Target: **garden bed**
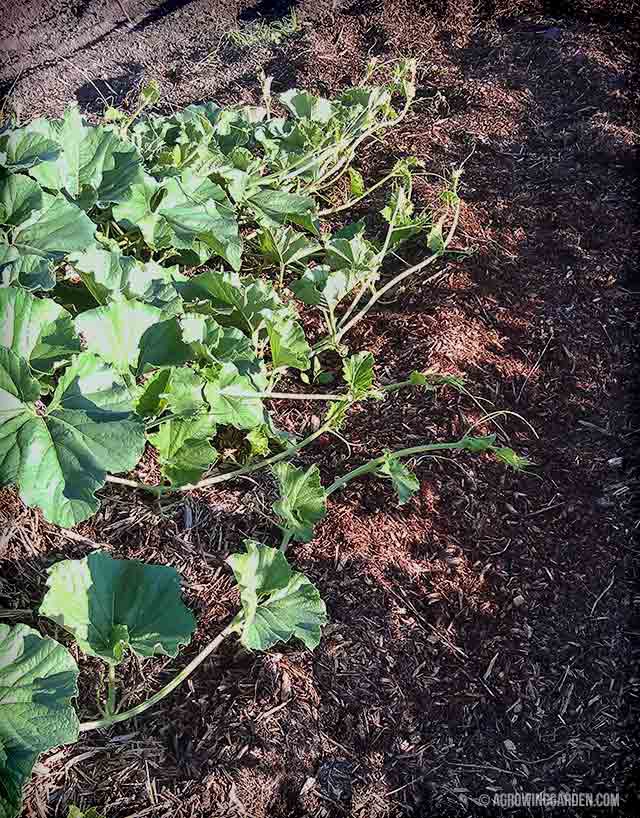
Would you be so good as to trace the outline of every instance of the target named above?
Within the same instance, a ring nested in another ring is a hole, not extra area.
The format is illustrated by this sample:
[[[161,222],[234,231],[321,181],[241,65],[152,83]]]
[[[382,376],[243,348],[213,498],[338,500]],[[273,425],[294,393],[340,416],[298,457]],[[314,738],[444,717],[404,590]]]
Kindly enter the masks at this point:
[[[637,52],[623,21],[577,14],[549,18],[532,2],[515,15],[471,13],[468,6],[411,2],[299,2],[294,18],[288,3],[122,2],[48,3],[36,26],[37,4],[3,8],[3,51],[9,58],[0,76],[8,103],[21,117],[56,116],[75,98],[90,119],[102,111],[105,100],[127,109],[150,78],[161,84],[161,112],[206,100],[255,103],[259,97],[258,69],[272,75],[274,93],[295,86],[331,96],[361,78],[368,58],[418,57],[418,99],[398,128],[365,145],[357,167],[372,182],[398,157],[415,153],[435,172],[449,171],[466,158],[457,246],[473,254],[447,262],[446,274],[434,285],[413,278],[356,326],[352,348],[372,351],[381,381],[400,380],[414,370],[430,369],[465,378],[469,391],[529,420],[538,437],[513,418],[503,422],[513,446],[536,463],[530,474],[514,474],[485,459],[465,460],[462,469],[444,459],[419,463],[420,492],[398,509],[388,484],[365,478],[329,499],[329,515],[309,544],[292,544],[289,557],[321,590],[331,622],[314,654],[294,643],[256,656],[230,641],[191,678],[186,688],[143,717],[42,757],[27,793],[25,815],[65,816],[67,804],[94,805],[110,818],[123,816],[296,815],[427,816],[482,814],[481,794],[559,789],[633,796],[633,703],[638,692],[632,662],[633,488],[637,481],[629,453],[639,434],[627,383],[633,362],[634,273],[639,239],[634,180],[638,128],[633,70]],[[0,603],[24,622],[43,596],[47,567],[57,560],[84,556],[98,544],[116,556],[172,565],[184,575],[186,600],[199,621],[192,645],[176,659],[126,660],[122,680],[131,704],[145,698],[222,628],[238,603],[224,559],[248,537],[273,542],[270,505],[276,494],[271,476],[257,471],[250,479],[191,493],[169,509],[132,490],[108,486],[98,515],[66,534],[23,505],[11,488],[0,493]],[[299,454],[298,465],[318,464],[325,484],[387,448],[459,437],[477,413],[473,402],[453,391],[400,393],[359,408],[331,444],[323,438]],[[275,403],[278,426],[296,434],[315,429],[317,405]],[[95,685],[84,681],[78,705],[84,714],[95,714]],[[429,204],[435,190],[426,176],[415,183],[419,203]],[[148,481],[157,476],[157,463],[144,459],[133,477]],[[97,661],[81,659],[85,679],[103,677]]]

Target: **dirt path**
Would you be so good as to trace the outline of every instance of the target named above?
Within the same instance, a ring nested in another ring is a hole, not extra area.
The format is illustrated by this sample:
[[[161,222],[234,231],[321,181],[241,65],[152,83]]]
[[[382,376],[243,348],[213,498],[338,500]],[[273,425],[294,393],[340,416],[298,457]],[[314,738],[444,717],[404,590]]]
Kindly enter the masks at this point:
[[[154,716],[84,740],[43,760],[27,799],[26,816],[65,816],[68,803],[95,805],[112,818],[137,815],[204,818],[208,816],[431,816],[503,814],[497,805],[483,813],[480,795],[548,790],[621,793],[633,814],[635,758],[632,705],[638,694],[631,643],[638,556],[632,543],[638,424],[628,383],[635,357],[639,231],[635,155],[638,145],[636,50],[623,20],[606,13],[613,4],[591,4],[605,16],[543,16],[545,4],[532,0],[508,16],[499,3],[480,4],[483,14],[461,3],[304,0],[296,5],[298,29],[278,43],[243,44],[222,35],[235,28],[251,36],[256,20],[290,14],[290,4],[186,0],[15,4],[2,0],[1,83],[12,107],[24,116],[55,115],[74,98],[92,116],[108,102],[126,105],[144,80],[158,78],[166,108],[212,97],[226,101],[254,98],[258,66],[275,76],[274,91],[296,84],[326,93],[358,79],[368,56],[418,55],[421,90],[415,111],[387,143],[367,146],[360,167],[372,179],[398,155],[415,153],[436,173],[466,158],[460,245],[474,250],[435,287],[414,283],[361,325],[353,347],[373,350],[381,377],[400,377],[426,366],[466,376],[474,393],[528,418],[539,438],[514,421],[507,423],[515,445],[537,464],[532,476],[514,476],[478,460],[461,471],[447,461],[421,464],[421,496],[399,511],[385,485],[360,482],[336,499],[316,541],[293,549],[293,560],[320,586],[333,621],[314,656],[292,647],[260,657],[227,649],[194,677],[184,697],[168,699]],[[46,566],[60,557],[85,555],[93,542],[108,543],[116,555],[170,563],[184,574],[200,626],[190,654],[216,632],[236,602],[222,561],[247,534],[267,539],[272,534],[262,512],[273,486],[263,477],[227,491],[193,497],[168,520],[133,494],[115,492],[98,517],[79,528],[86,541],[68,540],[4,489],[0,502],[0,601],[6,608],[30,608],[41,598]],[[302,462],[320,461],[325,479],[387,446],[459,434],[476,411],[468,399],[407,395],[360,413],[344,432],[352,447],[314,448]],[[171,663],[151,662],[143,671],[129,660],[123,679],[133,701],[169,677]],[[279,419],[298,431],[310,414],[296,408]],[[94,713],[95,689],[85,681],[80,705]],[[425,177],[418,192],[426,200],[432,191]],[[95,665],[83,660],[87,680]]]

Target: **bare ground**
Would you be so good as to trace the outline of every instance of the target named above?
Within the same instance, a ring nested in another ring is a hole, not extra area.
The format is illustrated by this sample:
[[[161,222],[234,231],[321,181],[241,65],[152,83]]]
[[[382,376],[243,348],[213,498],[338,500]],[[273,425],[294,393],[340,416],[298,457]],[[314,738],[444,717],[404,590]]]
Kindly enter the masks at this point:
[[[385,485],[363,480],[332,500],[330,516],[312,543],[292,549],[294,563],[319,585],[333,622],[314,655],[290,646],[264,656],[247,655],[232,643],[149,716],[43,757],[27,799],[25,816],[65,816],[68,803],[99,806],[109,818],[141,816],[385,816],[501,815],[500,807],[483,808],[477,798],[497,792],[556,790],[622,793],[621,815],[637,815],[637,612],[637,505],[637,395],[630,384],[637,354],[638,250],[637,167],[637,50],[631,2],[616,17],[614,4],[391,2],[299,2],[300,31],[280,44],[242,46],[223,37],[226,31],[285,14],[290,4],[137,0],[17,4],[3,0],[0,79],[10,105],[24,116],[58,113],[72,99],[93,116],[108,102],[128,105],[145,79],[159,79],[166,108],[213,97],[222,101],[255,100],[259,66],[275,76],[274,91],[295,84],[328,93],[359,78],[368,55],[419,57],[421,93],[412,116],[382,144],[369,145],[360,160],[363,172],[373,179],[398,155],[415,152],[437,173],[467,157],[459,245],[475,250],[435,286],[414,282],[359,327],[353,346],[374,351],[380,378],[392,380],[424,366],[464,375],[475,393],[528,418],[539,439],[514,420],[507,423],[513,445],[537,462],[532,476],[515,476],[484,460],[422,462],[420,497],[399,511]],[[263,474],[226,491],[204,492],[162,510],[135,494],[108,490],[101,513],[70,536],[48,525],[9,490],[0,492],[0,601],[17,621],[30,621],[43,592],[46,567],[61,557],[82,556],[100,542],[116,555],[172,564],[182,573],[200,625],[193,645],[176,661],[127,662],[122,678],[130,703],[143,699],[225,624],[237,601],[223,560],[248,535],[268,540],[275,534],[266,516],[274,487]],[[471,401],[444,393],[437,397],[405,394],[355,415],[345,433],[351,447],[321,441],[300,462],[319,462],[326,481],[384,448],[458,435],[477,414]],[[102,670],[84,659],[80,710],[92,715]],[[312,409],[280,407],[280,424],[300,432]],[[425,202],[432,192],[426,177],[418,191]],[[592,815],[588,809],[564,810],[561,815]]]

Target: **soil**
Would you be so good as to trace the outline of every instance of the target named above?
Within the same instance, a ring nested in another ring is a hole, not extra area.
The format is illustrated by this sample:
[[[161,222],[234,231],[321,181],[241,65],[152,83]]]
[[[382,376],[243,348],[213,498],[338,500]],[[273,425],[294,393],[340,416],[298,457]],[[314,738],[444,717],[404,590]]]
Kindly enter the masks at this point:
[[[438,0],[302,0],[295,6],[299,30],[279,43],[244,46],[225,34],[289,14],[291,3],[197,0],[56,0],[18,4],[2,0],[2,88],[8,105],[22,116],[57,115],[73,99],[92,117],[108,103],[129,106],[147,79],[160,81],[164,109],[210,98],[225,102],[257,99],[259,68],[274,76],[274,92],[295,85],[328,94],[359,79],[368,57],[418,56],[420,91],[413,113],[384,142],[368,145],[359,160],[364,175],[376,179],[397,155],[416,154],[436,173],[466,161],[459,245],[473,254],[448,263],[447,275],[435,286],[413,281],[357,328],[352,347],[372,349],[381,381],[427,367],[465,376],[471,392],[527,419],[536,435],[514,416],[501,419],[513,445],[537,464],[529,475],[516,475],[482,458],[419,463],[420,495],[397,509],[387,484],[363,479],[336,496],[314,542],[291,548],[292,560],[321,588],[332,621],[313,655],[294,645],[252,656],[230,641],[175,694],[147,716],[105,732],[84,734],[79,743],[42,756],[27,794],[24,816],[66,816],[68,805],[95,806],[108,817],[235,817],[541,815],[541,808],[484,807],[480,796],[545,790],[621,794],[620,815],[638,815],[636,615],[638,555],[632,536],[638,525],[637,399],[631,381],[636,366],[639,228],[636,153],[638,145],[637,3]],[[200,492],[162,510],[134,492],[106,489],[101,513],[69,534],[49,525],[7,488],[0,493],[0,600],[4,616],[28,622],[43,593],[47,566],[62,557],[80,557],[100,543],[117,556],[171,564],[185,576],[185,593],[200,622],[193,644],[176,660],[124,663],[121,682],[131,704],[159,687],[225,624],[238,601],[223,561],[248,535],[270,543],[275,535],[267,514],[274,490],[270,477],[259,474],[224,491]],[[318,462],[326,482],[383,449],[458,435],[480,415],[470,398],[447,392],[403,394],[357,412],[339,440],[304,451],[300,463]],[[103,677],[99,664],[83,658],[80,710],[95,714],[95,687]],[[311,420],[313,407],[276,407],[279,424],[299,433]],[[434,191],[425,176],[417,192],[424,203]],[[562,815],[596,814],[578,806],[561,810]]]

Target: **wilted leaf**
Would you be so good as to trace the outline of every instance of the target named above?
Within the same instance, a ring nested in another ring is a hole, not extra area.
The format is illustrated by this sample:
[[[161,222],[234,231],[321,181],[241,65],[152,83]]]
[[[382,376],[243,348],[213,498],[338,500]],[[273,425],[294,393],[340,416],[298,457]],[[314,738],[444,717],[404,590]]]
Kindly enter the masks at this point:
[[[326,493],[321,483],[319,470],[315,465],[304,471],[288,463],[278,463],[272,470],[278,482],[280,499],[273,504],[273,510],[280,519],[282,529],[291,532],[296,540],[306,542],[313,538],[314,524],[325,517],[326,511]]]
[[[397,495],[399,506],[404,504],[420,489],[420,484],[418,480],[405,464],[388,452],[385,456],[385,462],[377,471],[378,475],[390,478]]]

